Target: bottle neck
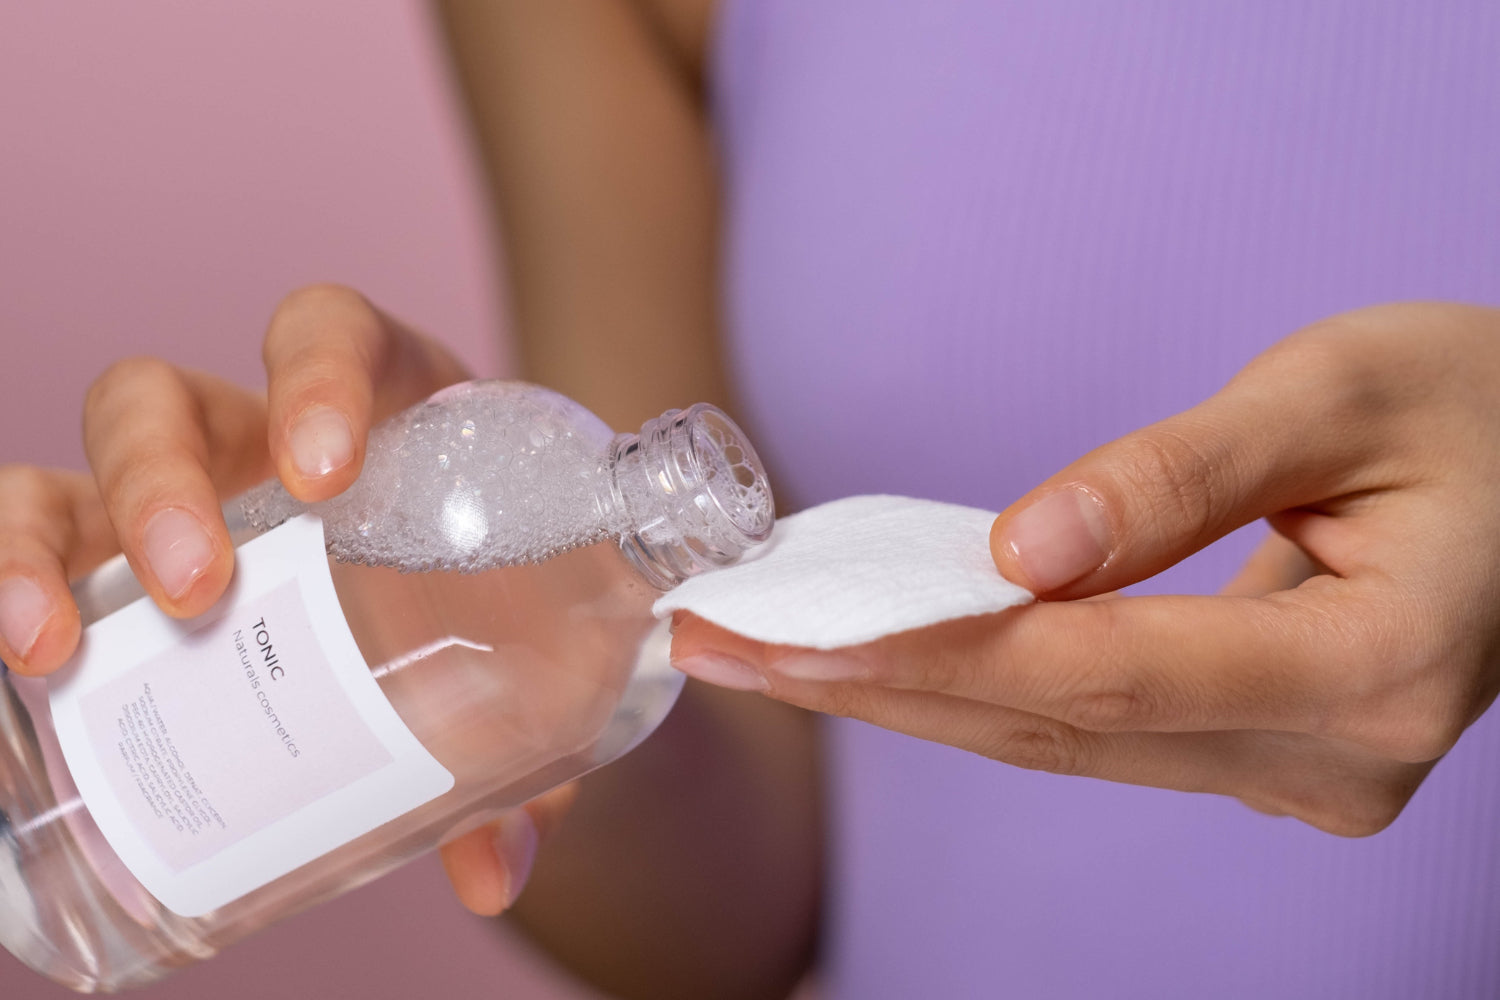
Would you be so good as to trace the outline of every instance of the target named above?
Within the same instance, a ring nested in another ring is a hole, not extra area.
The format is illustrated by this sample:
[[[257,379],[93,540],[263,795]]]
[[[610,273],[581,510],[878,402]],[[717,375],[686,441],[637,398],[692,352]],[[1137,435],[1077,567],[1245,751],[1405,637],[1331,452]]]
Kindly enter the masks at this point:
[[[690,576],[734,563],[749,548],[769,537],[774,520],[774,503],[766,474],[752,446],[727,414],[707,404],[697,404],[684,411],[671,410],[645,424],[638,435],[620,434],[613,442],[610,455],[612,500],[631,528],[621,535],[620,547],[646,579],[659,589],[668,590]]]

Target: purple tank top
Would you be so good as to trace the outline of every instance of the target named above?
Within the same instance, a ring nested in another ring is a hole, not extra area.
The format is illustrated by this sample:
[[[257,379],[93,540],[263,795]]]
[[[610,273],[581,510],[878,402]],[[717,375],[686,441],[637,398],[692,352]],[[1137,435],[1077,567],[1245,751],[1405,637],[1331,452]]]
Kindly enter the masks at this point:
[[[729,199],[727,279],[731,355],[755,438],[777,471],[779,491],[798,507],[857,492],[893,492],[999,508],[1084,451],[1208,396],[1257,352],[1307,322],[1356,306],[1409,297],[1500,303],[1500,5],[1493,1],[1261,0],[1196,4],[1136,0],[730,0],[720,19],[715,83]],[[1226,800],[1026,772],[852,722],[832,724],[834,834],[824,978],[831,998],[1500,998],[1500,721],[1492,710],[1443,762],[1392,829],[1364,841],[1341,840]],[[1220,586],[1259,535],[1243,532],[1146,586],[1148,590],[1207,591]]]

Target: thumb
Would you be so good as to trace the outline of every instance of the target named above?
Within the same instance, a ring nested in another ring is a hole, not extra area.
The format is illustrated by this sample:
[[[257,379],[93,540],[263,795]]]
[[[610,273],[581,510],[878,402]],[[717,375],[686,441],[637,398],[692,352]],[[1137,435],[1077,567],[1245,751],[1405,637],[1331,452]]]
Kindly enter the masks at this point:
[[[1355,447],[1346,433],[1312,433],[1321,403],[1288,403],[1280,393],[1232,383],[1223,392],[1195,408],[1111,442],[1074,462],[1001,513],[991,528],[992,557],[1003,576],[1051,599],[1072,599],[1115,590],[1151,576],[1244,524],[1289,508],[1311,504],[1359,488]]]
[[[440,847],[441,861],[460,903],[479,916],[495,916],[511,907],[528,881],[539,845],[549,836],[570,808],[577,792],[577,782],[560,786],[520,806],[496,814],[474,814],[465,821],[462,832],[454,835]]]

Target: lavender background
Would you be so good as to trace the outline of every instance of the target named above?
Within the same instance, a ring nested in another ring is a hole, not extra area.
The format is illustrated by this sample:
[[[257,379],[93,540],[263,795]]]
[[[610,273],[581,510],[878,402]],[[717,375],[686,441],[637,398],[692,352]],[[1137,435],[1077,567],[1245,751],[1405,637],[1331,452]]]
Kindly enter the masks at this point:
[[[1208,396],[1259,350],[1302,325],[1347,308],[1407,297],[1500,302],[1500,7],[1488,0],[1415,4],[1396,0],[1256,0],[1195,4],[1156,0],[732,0],[720,34],[719,95],[730,178],[730,285],[734,359],[744,379],[751,435],[778,471],[778,491],[801,505],[856,492],[897,492],[999,508],[1085,451]],[[852,722],[833,726],[837,799],[828,995],[853,1000],[893,998],[1492,998],[1500,995],[1500,716],[1492,709],[1435,772],[1395,827],[1367,841],[1340,840],[1221,799],[1028,773]],[[1227,579],[1253,532],[1149,584],[1150,589],[1209,591]]]

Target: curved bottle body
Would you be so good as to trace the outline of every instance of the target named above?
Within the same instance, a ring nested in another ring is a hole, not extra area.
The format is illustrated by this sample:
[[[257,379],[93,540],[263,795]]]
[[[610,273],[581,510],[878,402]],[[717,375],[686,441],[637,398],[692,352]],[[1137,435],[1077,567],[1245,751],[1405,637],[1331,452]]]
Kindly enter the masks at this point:
[[[380,692],[411,735],[453,780],[442,794],[207,912],[186,917],[167,908],[143,886],[101,829],[64,762],[45,683],[0,673],[0,943],[45,975],[81,991],[112,990],[149,982],[294,912],[354,887],[515,805],[620,756],[652,731],[674,703],[682,678],[667,662],[668,636],[649,610],[667,576],[650,573],[653,547],[632,530],[599,523],[618,514],[620,439],[604,445],[605,484],[611,486],[593,526],[567,545],[552,541],[540,561],[493,566],[474,559],[416,572],[325,557],[346,630]],[[140,592],[122,559],[114,561],[77,588],[86,616],[99,618],[138,599]],[[227,508],[236,545],[271,529],[262,496]],[[333,512],[323,522],[330,550],[337,551],[335,534],[361,524]],[[452,543],[454,520],[427,502]],[[600,475],[573,460],[580,481]],[[474,544],[473,517],[460,525]]]

